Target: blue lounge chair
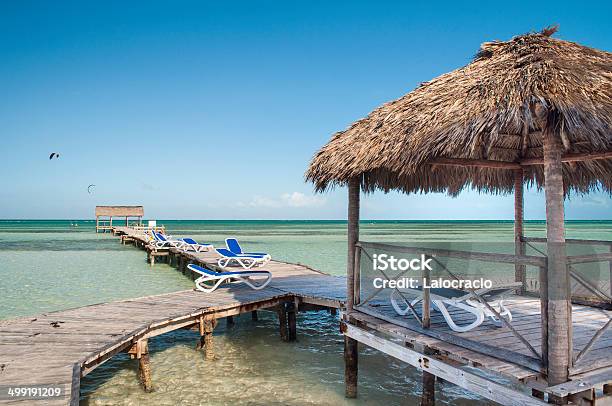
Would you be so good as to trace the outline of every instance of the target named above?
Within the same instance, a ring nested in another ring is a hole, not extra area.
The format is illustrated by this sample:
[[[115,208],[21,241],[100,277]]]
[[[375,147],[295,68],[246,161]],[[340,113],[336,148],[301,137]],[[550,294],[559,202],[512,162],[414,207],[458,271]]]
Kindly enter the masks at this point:
[[[152,240],[148,243],[156,249],[167,249],[172,247],[179,248],[184,244],[182,241],[173,239],[169,236],[151,230]]]
[[[227,238],[225,241],[228,250],[238,255],[257,256],[262,256],[267,257],[269,261],[271,258],[270,254],[265,253],[247,252],[243,252],[241,247],[236,238]]]
[[[217,248],[216,251],[222,257],[218,259],[218,265],[223,268],[230,266],[232,264],[236,264],[241,266],[245,269],[250,269],[256,266],[260,266],[266,264],[270,260],[268,256],[262,255],[256,255],[236,254],[229,250],[224,248]]]
[[[257,271],[251,270],[246,271],[216,272],[194,264],[189,264],[188,268],[202,276],[195,280],[196,289],[208,293],[215,291],[223,282],[236,283],[244,283],[256,290],[262,289],[268,285],[272,277],[271,272],[262,270]],[[253,278],[262,279],[257,277],[266,277],[261,283],[254,283]]]
[[[181,240],[184,243],[181,248],[184,251],[188,251],[192,250],[196,252],[202,252],[209,251],[213,249],[213,245],[211,244],[203,243],[199,243],[193,239],[191,238],[181,238]]]

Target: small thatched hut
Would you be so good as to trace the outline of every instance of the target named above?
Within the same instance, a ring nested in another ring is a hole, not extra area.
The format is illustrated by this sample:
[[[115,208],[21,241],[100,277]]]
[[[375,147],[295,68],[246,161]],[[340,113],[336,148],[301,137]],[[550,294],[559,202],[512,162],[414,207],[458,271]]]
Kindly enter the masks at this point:
[[[546,197],[548,269],[544,274],[547,286],[542,293],[543,347],[549,385],[567,382],[572,359],[571,308],[564,233],[564,196],[571,191],[585,193],[597,187],[612,193],[612,54],[551,37],[556,27],[502,41],[483,43],[471,64],[425,83],[399,99],[383,105],[345,130],[337,133],[314,157],[305,176],[320,191],[339,185],[349,185],[349,198],[347,308],[351,311],[355,297],[355,252],[358,239],[359,191],[396,190],[407,192],[447,192],[453,196],[466,187],[494,193],[515,192],[515,236],[517,257],[522,254],[523,184],[528,183],[544,188]],[[356,352],[356,346],[349,341],[345,351]],[[517,264],[517,279],[524,272]]]

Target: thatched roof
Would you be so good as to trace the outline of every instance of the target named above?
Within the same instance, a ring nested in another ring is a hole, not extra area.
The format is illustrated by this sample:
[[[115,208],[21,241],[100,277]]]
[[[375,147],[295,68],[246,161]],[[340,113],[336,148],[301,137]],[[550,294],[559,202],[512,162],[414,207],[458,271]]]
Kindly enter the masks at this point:
[[[143,206],[95,206],[95,216],[115,217],[144,217],[144,210]]]
[[[416,89],[397,100],[385,104],[337,134],[314,157],[305,176],[320,190],[347,183],[352,177],[361,177],[363,190],[440,191],[456,194],[465,187],[497,193],[510,192],[513,187],[512,169],[496,169],[470,166],[464,167],[433,164],[447,158],[515,162],[542,157],[541,129],[532,112],[536,102],[559,114],[560,123],[559,135],[567,154],[606,152],[612,151],[612,53],[594,49],[551,37],[556,28],[519,36],[510,40],[483,43],[471,64],[422,84]],[[567,190],[586,192],[597,186],[612,192],[612,159],[564,163],[564,182]],[[543,186],[543,166],[524,166],[527,182]]]

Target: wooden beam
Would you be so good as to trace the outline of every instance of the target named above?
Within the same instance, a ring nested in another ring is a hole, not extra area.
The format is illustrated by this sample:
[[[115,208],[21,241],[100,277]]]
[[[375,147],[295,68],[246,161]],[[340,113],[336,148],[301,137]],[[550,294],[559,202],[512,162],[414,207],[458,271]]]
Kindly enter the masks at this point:
[[[548,266],[547,274],[548,290],[548,371],[547,375],[549,385],[557,385],[568,381],[569,375],[569,370],[573,356],[570,290],[569,275],[566,258],[564,224],[564,190],[562,170],[562,146],[559,141],[558,133],[558,118],[554,112],[547,112],[544,118],[543,139],[546,215]]]
[[[591,160],[612,159],[612,151],[608,151],[606,152],[592,153],[588,153],[568,154],[561,156],[561,162],[578,162]],[[531,158],[520,161],[520,165],[523,166],[540,165],[544,164],[544,158]]]
[[[436,376],[472,392],[501,404],[512,406],[534,405],[545,406],[545,403],[524,393],[475,374],[466,369],[461,369],[448,364],[433,357],[427,356],[409,348],[402,346],[384,338],[375,335],[367,331],[351,325],[345,325],[345,335],[362,343],[387,354],[397,359]]]
[[[519,162],[514,162],[478,159],[454,158],[436,158],[426,164],[438,166],[450,166],[469,167],[469,166],[486,168],[518,170],[525,166],[544,165],[544,158],[531,158],[523,159]],[[561,162],[578,162],[590,160],[612,159],[612,151],[606,151],[608,152],[567,154],[561,157]]]
[[[485,160],[473,159],[451,158],[437,158],[427,163],[432,165],[447,166],[463,166],[461,167],[471,166],[488,168],[505,169],[521,169],[521,165],[517,163],[503,161]]]
[[[360,188],[360,183],[359,178],[354,178],[349,181],[348,190],[348,231],[347,229],[348,245],[347,272],[347,308],[349,311],[353,309],[355,294],[355,258],[356,244],[359,240],[359,210]]]

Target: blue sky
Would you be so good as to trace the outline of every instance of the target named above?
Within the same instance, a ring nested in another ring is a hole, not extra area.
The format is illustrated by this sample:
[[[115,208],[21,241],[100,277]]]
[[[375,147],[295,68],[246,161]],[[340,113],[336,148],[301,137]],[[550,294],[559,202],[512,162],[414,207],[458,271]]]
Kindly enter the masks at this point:
[[[91,218],[95,204],[144,204],[147,217],[213,219],[271,218],[280,219],[340,219],[346,217],[345,189],[315,196],[311,185],[304,183],[303,175],[311,156],[335,133],[380,105],[413,89],[417,84],[468,63],[482,41],[505,39],[555,23],[561,24],[558,37],[612,51],[612,31],[609,27],[610,3],[540,2],[485,3],[335,2],[206,2],[202,1],[144,2],[17,2],[0,2],[0,135],[2,142],[0,189],[0,218]],[[373,219],[510,219],[513,215],[512,198],[466,192],[456,199],[440,195],[375,194],[364,199],[362,217]],[[567,219],[612,219],[612,198],[598,193],[567,202]],[[529,190],[526,196],[526,217],[536,219],[545,216],[542,194]],[[61,153],[58,161],[46,159],[53,150]],[[97,184],[94,194],[87,194],[87,184]]]

